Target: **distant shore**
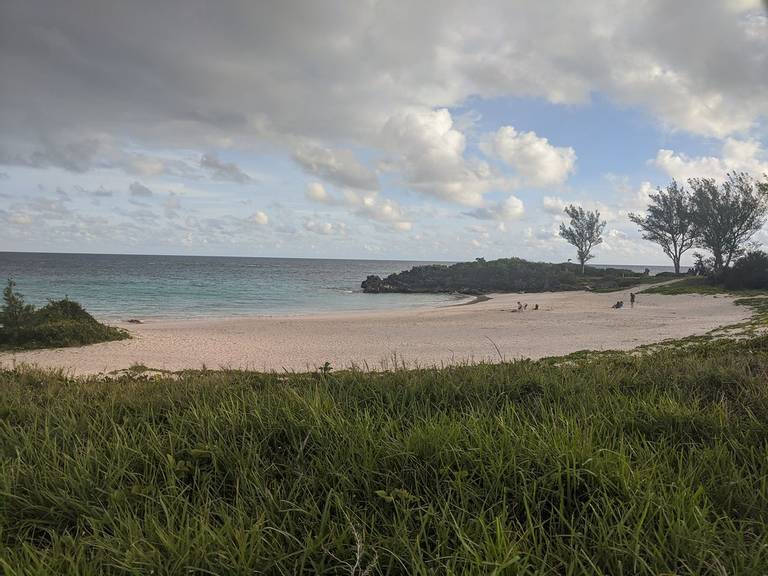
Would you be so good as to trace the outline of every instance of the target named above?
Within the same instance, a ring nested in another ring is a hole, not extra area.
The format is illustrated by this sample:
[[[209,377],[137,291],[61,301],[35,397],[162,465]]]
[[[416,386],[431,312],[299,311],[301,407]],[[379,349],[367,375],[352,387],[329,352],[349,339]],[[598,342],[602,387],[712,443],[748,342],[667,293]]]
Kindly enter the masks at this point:
[[[76,374],[92,374],[120,370],[138,364],[157,369],[238,368],[266,371],[310,371],[328,362],[336,369],[355,365],[364,369],[385,369],[404,365],[409,367],[520,358],[538,358],[584,350],[631,349],[644,344],[704,333],[720,326],[741,322],[750,316],[749,308],[733,305],[733,298],[695,295],[668,296],[640,294],[636,307],[630,309],[628,293],[561,292],[532,294],[494,294],[491,299],[458,305],[411,309],[287,316],[176,320],[150,320],[142,324],[117,323],[130,331],[134,339],[76,348],[0,353],[0,363],[6,367],[16,363],[28,363],[50,368],[62,368]],[[622,298],[627,306],[620,310],[611,309],[611,305]],[[517,301],[530,305],[526,311],[517,312]]]

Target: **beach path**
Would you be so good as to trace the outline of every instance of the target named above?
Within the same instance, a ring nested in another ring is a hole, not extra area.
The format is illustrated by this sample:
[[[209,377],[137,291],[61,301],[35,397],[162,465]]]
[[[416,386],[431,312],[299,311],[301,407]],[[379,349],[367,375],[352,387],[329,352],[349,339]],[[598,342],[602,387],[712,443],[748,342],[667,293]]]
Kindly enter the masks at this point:
[[[7,367],[20,362],[48,368],[63,368],[74,374],[91,374],[120,370],[136,364],[158,369],[177,370],[188,368],[239,368],[266,371],[311,371],[328,362],[336,369],[354,365],[370,369],[392,368],[395,362],[411,367],[482,361],[493,361],[561,355],[581,350],[629,349],[667,339],[703,334],[717,327],[744,321],[751,316],[749,308],[735,305],[731,297],[694,295],[667,296],[639,294],[635,308],[629,308],[629,291],[599,294],[583,292],[495,295],[489,300],[466,306],[291,316],[174,320],[149,319],[141,325],[124,324],[134,337],[129,340],[73,348],[0,353],[0,364]],[[610,309],[618,299],[626,302],[623,310]],[[529,304],[527,311],[516,312],[517,301]],[[531,310],[536,303],[540,310]]]

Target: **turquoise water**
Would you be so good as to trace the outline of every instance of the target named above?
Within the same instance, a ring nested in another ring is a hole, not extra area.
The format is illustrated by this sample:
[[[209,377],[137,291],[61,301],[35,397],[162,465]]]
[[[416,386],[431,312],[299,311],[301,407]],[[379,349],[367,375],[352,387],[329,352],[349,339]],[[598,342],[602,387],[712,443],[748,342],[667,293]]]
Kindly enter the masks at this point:
[[[424,262],[215,257],[65,254],[16,253],[0,252],[0,280],[12,276],[28,301],[37,305],[66,296],[81,303],[95,316],[107,319],[166,317],[175,318],[286,314],[431,306],[457,301],[457,296],[443,295],[363,294],[359,285],[368,274],[388,275]]]
[[[81,303],[98,318],[115,319],[165,317],[176,318],[287,314],[432,306],[455,302],[460,297],[450,295],[416,294],[364,294],[359,285],[370,273],[385,276],[426,262],[402,261],[167,256],[21,253],[0,252],[0,281],[12,276],[28,301],[37,305],[66,296]],[[672,269],[668,267],[650,267],[653,274]],[[642,272],[645,266],[625,266]]]

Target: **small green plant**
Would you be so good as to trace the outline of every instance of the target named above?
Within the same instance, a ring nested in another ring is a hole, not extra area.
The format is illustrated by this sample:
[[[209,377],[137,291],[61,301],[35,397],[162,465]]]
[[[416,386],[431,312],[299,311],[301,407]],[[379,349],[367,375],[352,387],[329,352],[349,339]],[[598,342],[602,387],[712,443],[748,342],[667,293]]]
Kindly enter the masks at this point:
[[[17,284],[10,278],[3,292],[3,304],[0,310],[0,349],[24,349],[76,346],[129,338],[127,331],[100,323],[95,319],[79,304],[67,298],[49,301],[46,305],[38,309],[24,301],[23,296],[15,290]]]

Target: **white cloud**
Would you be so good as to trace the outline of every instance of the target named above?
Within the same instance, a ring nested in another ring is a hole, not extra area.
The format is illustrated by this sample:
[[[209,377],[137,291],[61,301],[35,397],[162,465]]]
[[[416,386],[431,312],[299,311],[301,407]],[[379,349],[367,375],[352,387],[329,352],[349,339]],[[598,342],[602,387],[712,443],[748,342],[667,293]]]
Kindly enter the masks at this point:
[[[465,213],[465,214],[474,218],[485,220],[489,220],[510,221],[522,218],[525,212],[523,201],[511,194],[509,197],[502,201],[488,206],[479,208]]]
[[[383,137],[394,159],[393,164],[403,172],[405,184],[413,190],[451,202],[472,206],[482,205],[483,195],[502,181],[492,173],[490,166],[485,161],[465,158],[466,139],[463,133],[454,128],[451,113],[447,110],[413,109],[397,113],[389,118],[383,130]]]
[[[544,211],[548,213],[558,215],[562,215],[566,206],[566,202],[559,197],[544,196],[542,200],[542,206]]]
[[[359,162],[352,151],[343,149],[334,149],[320,145],[304,143],[294,151],[294,159],[308,173],[326,180],[341,187],[347,187],[364,190],[377,190],[379,186],[377,175],[370,169]]]
[[[266,226],[269,222],[269,217],[264,211],[258,211],[251,216],[251,221],[256,224],[260,226]]]
[[[412,223],[408,221],[401,207],[393,200],[380,197],[377,192],[359,193],[352,190],[345,190],[341,197],[331,196],[320,183],[315,182],[308,186],[306,194],[307,198],[314,202],[331,206],[345,207],[351,213],[359,217],[389,225],[393,230],[408,231],[412,228]]]
[[[315,202],[328,204],[333,202],[333,198],[327,192],[322,184],[318,182],[313,182],[308,185],[306,192],[307,198]]]
[[[768,153],[762,147],[760,143],[754,140],[741,140],[729,138],[724,141],[720,157],[711,156],[691,157],[666,149],[660,149],[652,163],[670,177],[683,182],[692,177],[701,177],[722,179],[728,171],[742,171],[750,173],[757,178],[768,171]]]
[[[517,174],[522,180],[521,184],[543,187],[563,184],[575,169],[576,153],[572,147],[557,147],[550,144],[547,138],[539,137],[534,131],[519,133],[511,126],[502,126],[484,147],[489,154],[494,154],[515,170]]]
[[[341,222],[336,222],[320,221],[312,219],[306,219],[303,225],[305,230],[321,235],[330,236],[334,235],[341,236],[346,235],[347,228],[345,223]]]

